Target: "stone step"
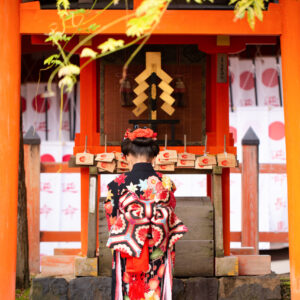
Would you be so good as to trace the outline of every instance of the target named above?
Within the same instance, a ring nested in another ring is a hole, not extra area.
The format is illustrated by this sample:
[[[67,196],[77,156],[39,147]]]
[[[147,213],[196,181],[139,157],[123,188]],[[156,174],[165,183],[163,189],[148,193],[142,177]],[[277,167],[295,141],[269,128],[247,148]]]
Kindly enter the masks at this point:
[[[41,275],[44,276],[48,276],[69,275],[74,275],[75,259],[76,255],[56,255],[52,256],[42,256],[41,259]]]
[[[269,255],[235,255],[238,257],[239,271],[239,275],[266,275],[271,273],[271,256]]]
[[[207,278],[203,277],[182,279],[174,278],[173,285],[172,300],[264,300],[268,299],[277,300],[281,300],[280,277],[272,274],[264,276],[242,276],[214,278]],[[46,277],[42,278],[34,278],[31,287],[31,300],[56,300],[60,299],[69,300],[97,299],[106,300],[111,300],[111,277],[81,277],[72,279]]]

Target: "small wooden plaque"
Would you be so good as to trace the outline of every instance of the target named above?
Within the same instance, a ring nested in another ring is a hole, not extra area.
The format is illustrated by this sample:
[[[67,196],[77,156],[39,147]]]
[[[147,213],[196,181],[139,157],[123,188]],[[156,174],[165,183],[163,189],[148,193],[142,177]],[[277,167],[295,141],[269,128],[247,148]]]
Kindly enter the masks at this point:
[[[85,165],[89,166],[94,164],[94,155],[89,153],[83,152],[85,153],[77,153],[76,156],[76,165]]]
[[[99,153],[101,154],[97,154],[95,160],[96,161],[108,162],[112,162],[114,159],[115,158],[115,154],[113,153]]]
[[[115,152],[115,156],[116,160],[126,162],[127,163],[126,159],[123,153],[119,152]]]
[[[195,154],[189,153],[178,153],[178,159],[181,160],[195,160]]]
[[[177,166],[178,167],[194,167],[195,165],[195,161],[193,160],[182,160],[178,159]]]
[[[197,160],[195,164],[195,169],[213,169],[213,166],[211,165],[202,165],[198,163],[197,164]]]
[[[198,157],[196,161],[196,164],[205,166],[206,165],[215,165],[217,164],[216,159],[217,158],[213,155],[204,155],[199,157]]]
[[[117,168],[117,173],[124,173],[129,171],[129,169]]]
[[[235,167],[237,166],[237,162],[236,157],[234,154],[228,153],[221,153],[217,155],[218,166],[232,168],[230,167]]]
[[[115,169],[116,165],[117,164],[113,161],[114,162],[98,162],[97,164],[97,168],[101,170],[107,171],[111,173],[113,173]]]
[[[175,164],[169,164],[167,165],[155,165],[155,168],[153,168],[157,171],[175,171]]]
[[[177,151],[175,150],[165,150],[160,152],[159,151],[158,157],[162,158],[163,159],[176,159],[177,161]]]
[[[160,156],[157,156],[155,162],[155,164],[160,165],[167,165],[177,163],[177,158],[175,159],[176,158],[172,159],[165,159]]]
[[[129,170],[129,167],[127,162],[121,161],[117,161],[117,168],[120,169],[124,169]]]

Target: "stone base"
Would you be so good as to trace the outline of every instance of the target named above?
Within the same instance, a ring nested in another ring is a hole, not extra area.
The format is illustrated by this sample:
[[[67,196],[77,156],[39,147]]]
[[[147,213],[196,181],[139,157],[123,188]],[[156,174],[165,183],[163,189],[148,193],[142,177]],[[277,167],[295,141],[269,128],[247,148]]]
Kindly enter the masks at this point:
[[[269,275],[265,276],[251,276],[229,277],[224,277],[219,279],[219,287],[218,300],[254,300],[277,300],[281,299],[280,277],[274,275]]]
[[[271,273],[271,256],[269,255],[237,255],[238,259],[239,267],[239,275],[266,275]]]
[[[74,273],[74,268],[75,256],[69,255],[56,255],[54,256],[42,256],[41,259],[41,272],[43,276],[58,276],[73,275]]]
[[[75,259],[75,276],[79,277],[86,276],[92,276],[96,277],[98,274],[98,260],[97,258],[77,257]]]
[[[181,279],[175,278],[173,282],[173,300],[255,300],[281,300],[280,280],[279,276],[273,275],[268,275],[264,276],[250,276],[211,278],[202,277],[185,279]],[[99,300],[111,300],[111,277],[81,277],[72,279],[68,282],[65,278],[59,278],[45,277],[43,278],[34,278],[31,289],[31,299],[34,300]]]
[[[216,257],[215,260],[215,276],[237,276],[238,274],[239,269],[238,266],[238,258],[234,256],[227,256],[223,257],[219,257],[221,258]]]

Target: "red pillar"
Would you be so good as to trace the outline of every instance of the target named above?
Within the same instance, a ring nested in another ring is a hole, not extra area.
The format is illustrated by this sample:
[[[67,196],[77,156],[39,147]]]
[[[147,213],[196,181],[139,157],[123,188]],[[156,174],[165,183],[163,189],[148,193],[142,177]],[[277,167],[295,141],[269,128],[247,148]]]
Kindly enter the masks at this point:
[[[227,78],[226,82],[221,83],[217,82],[218,54],[211,54],[211,78],[211,108],[212,112],[211,113],[215,115],[215,123],[210,125],[213,127],[210,129],[214,129],[216,134],[216,145],[223,150],[224,140],[224,135],[226,135],[227,142],[227,146],[229,146],[229,94],[228,71],[226,68],[225,73],[226,71],[225,77]],[[224,248],[224,252],[225,256],[230,255],[230,174],[229,169],[224,168],[222,176],[222,183],[223,217],[223,228]]]
[[[80,79],[80,134],[76,136],[76,146],[82,146],[82,151],[85,141],[85,136],[88,136],[87,150],[93,146],[99,145],[99,135],[97,135],[97,71],[97,63],[94,61],[81,70]],[[87,255],[88,226],[88,212],[89,190],[89,168],[81,168],[81,242],[82,254]],[[81,59],[80,62],[81,66],[85,61],[85,59]]]
[[[300,41],[300,2],[297,0],[281,0],[282,10],[282,31],[281,42],[282,64],[284,102],[286,146],[287,156],[288,203],[289,233],[290,268],[291,290],[291,295],[293,300],[300,299],[300,221],[300,188],[299,183],[300,157],[300,120],[299,116],[300,108],[299,94],[300,80],[300,61],[299,57]]]
[[[17,228],[17,210],[18,188],[18,167],[19,145],[20,83],[20,31],[19,0],[0,0],[0,68],[1,72],[0,77],[0,139],[1,143],[0,152],[0,177],[1,189],[0,212],[0,289],[1,299],[11,300],[15,298],[16,258]]]

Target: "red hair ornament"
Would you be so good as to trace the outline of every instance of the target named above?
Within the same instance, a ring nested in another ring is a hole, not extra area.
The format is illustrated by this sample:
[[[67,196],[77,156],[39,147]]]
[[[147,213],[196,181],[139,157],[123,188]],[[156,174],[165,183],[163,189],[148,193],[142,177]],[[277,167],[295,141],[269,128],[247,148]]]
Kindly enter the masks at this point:
[[[131,132],[128,128],[126,131],[124,137],[124,139],[129,139],[132,141],[136,139],[137,138],[150,138],[154,140],[156,140],[157,136],[157,132],[156,134],[152,129],[148,128],[142,129],[144,128],[139,128]]]

